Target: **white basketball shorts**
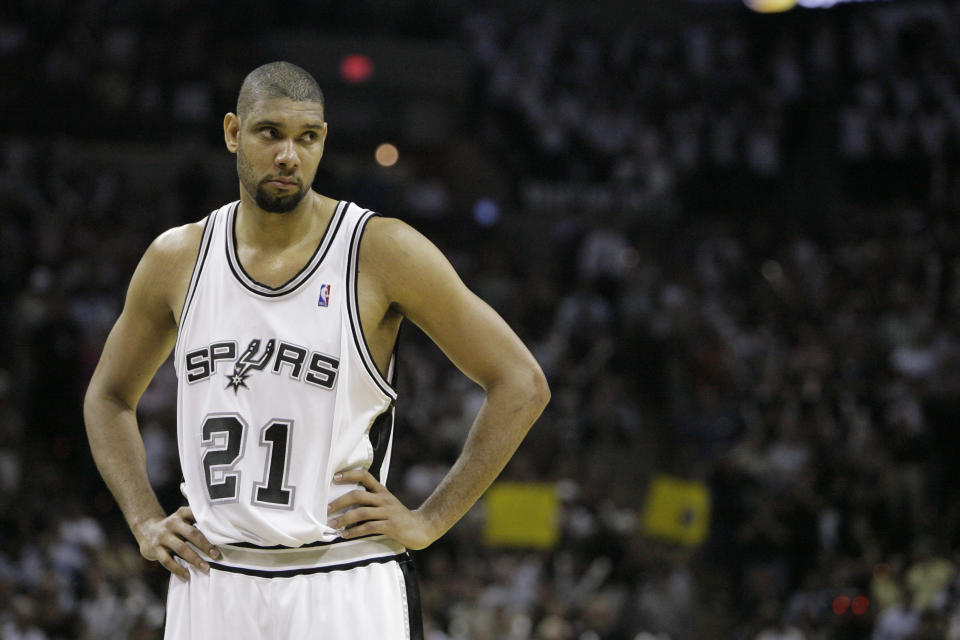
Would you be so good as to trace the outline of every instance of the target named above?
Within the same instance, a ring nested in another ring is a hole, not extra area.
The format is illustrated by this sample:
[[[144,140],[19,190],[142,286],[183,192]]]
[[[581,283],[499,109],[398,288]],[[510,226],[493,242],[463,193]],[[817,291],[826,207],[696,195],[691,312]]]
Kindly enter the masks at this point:
[[[410,557],[401,545],[383,535],[331,544],[293,549],[255,547],[251,545],[220,545],[221,559],[216,562],[200,553],[212,567],[206,575],[189,565],[190,581],[171,576],[168,594],[165,640],[312,640],[330,638],[348,638],[352,640],[423,640],[418,586]]]

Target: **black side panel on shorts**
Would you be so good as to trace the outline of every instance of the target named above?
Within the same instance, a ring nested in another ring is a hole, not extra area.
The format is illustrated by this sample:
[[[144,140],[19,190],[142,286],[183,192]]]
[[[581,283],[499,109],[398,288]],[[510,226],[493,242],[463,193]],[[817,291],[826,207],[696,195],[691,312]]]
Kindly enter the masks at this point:
[[[406,590],[409,623],[410,627],[410,640],[424,640],[421,603],[416,569],[411,556],[408,551],[405,556],[399,558],[398,563],[403,574]]]

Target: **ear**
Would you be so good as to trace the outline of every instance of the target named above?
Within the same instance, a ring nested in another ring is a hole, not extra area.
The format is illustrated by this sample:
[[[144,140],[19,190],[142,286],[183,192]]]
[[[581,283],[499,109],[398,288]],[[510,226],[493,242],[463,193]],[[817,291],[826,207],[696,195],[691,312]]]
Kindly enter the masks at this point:
[[[320,144],[320,157],[322,157],[325,147],[325,143],[328,131],[328,122],[324,121],[322,130],[320,134],[321,141]]]
[[[236,153],[239,145],[240,121],[238,116],[232,112],[226,114],[223,121],[224,137],[227,149],[232,153]]]

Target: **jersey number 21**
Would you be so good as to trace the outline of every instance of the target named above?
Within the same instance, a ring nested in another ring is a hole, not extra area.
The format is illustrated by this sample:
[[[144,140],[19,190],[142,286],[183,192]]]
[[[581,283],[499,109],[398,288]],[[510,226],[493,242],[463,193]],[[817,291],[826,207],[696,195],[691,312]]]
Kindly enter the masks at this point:
[[[202,425],[202,445],[205,450],[202,459],[206,488],[211,503],[228,503],[238,500],[242,471],[236,467],[243,456],[247,425],[240,415],[230,414],[209,414]],[[266,449],[263,480],[253,484],[251,502],[257,506],[288,509],[293,507],[295,488],[287,484],[287,465],[291,448],[292,420],[273,419],[260,430],[260,445]]]

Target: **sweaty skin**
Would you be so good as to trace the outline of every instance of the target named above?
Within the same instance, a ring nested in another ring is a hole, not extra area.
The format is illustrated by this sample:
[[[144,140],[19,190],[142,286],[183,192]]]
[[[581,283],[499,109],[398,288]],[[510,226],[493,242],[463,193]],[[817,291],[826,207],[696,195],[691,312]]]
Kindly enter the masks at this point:
[[[366,470],[343,470],[334,477],[337,482],[362,485],[329,504],[329,513],[356,507],[329,522],[347,538],[382,532],[411,549],[423,549],[442,535],[464,515],[499,474],[549,400],[548,385],[535,359],[500,316],[465,286],[441,252],[421,234],[397,219],[375,218],[369,222],[360,245],[358,291],[361,326],[376,365],[385,373],[403,318],[419,326],[463,373],[487,391],[458,460],[428,499],[418,509],[408,509]],[[143,443],[135,417],[138,400],[175,345],[178,323],[202,236],[203,221],[167,230],[148,247],[132,278],[122,313],[110,333],[87,392],[84,409],[85,422],[94,458],[139,544],[141,554],[186,580],[189,575],[176,556],[205,572],[210,568],[189,546],[187,541],[217,559],[217,551],[197,528],[189,506],[165,515],[148,481]],[[281,285],[297,273],[310,258],[331,219],[336,201],[310,189],[323,150],[327,129],[319,103],[272,99],[258,101],[243,120],[231,113],[224,118],[225,146],[239,157],[240,204],[236,230],[239,259],[250,276],[269,286]],[[293,208],[281,213],[265,211],[257,202],[279,210],[290,204],[298,190],[304,192]]]

